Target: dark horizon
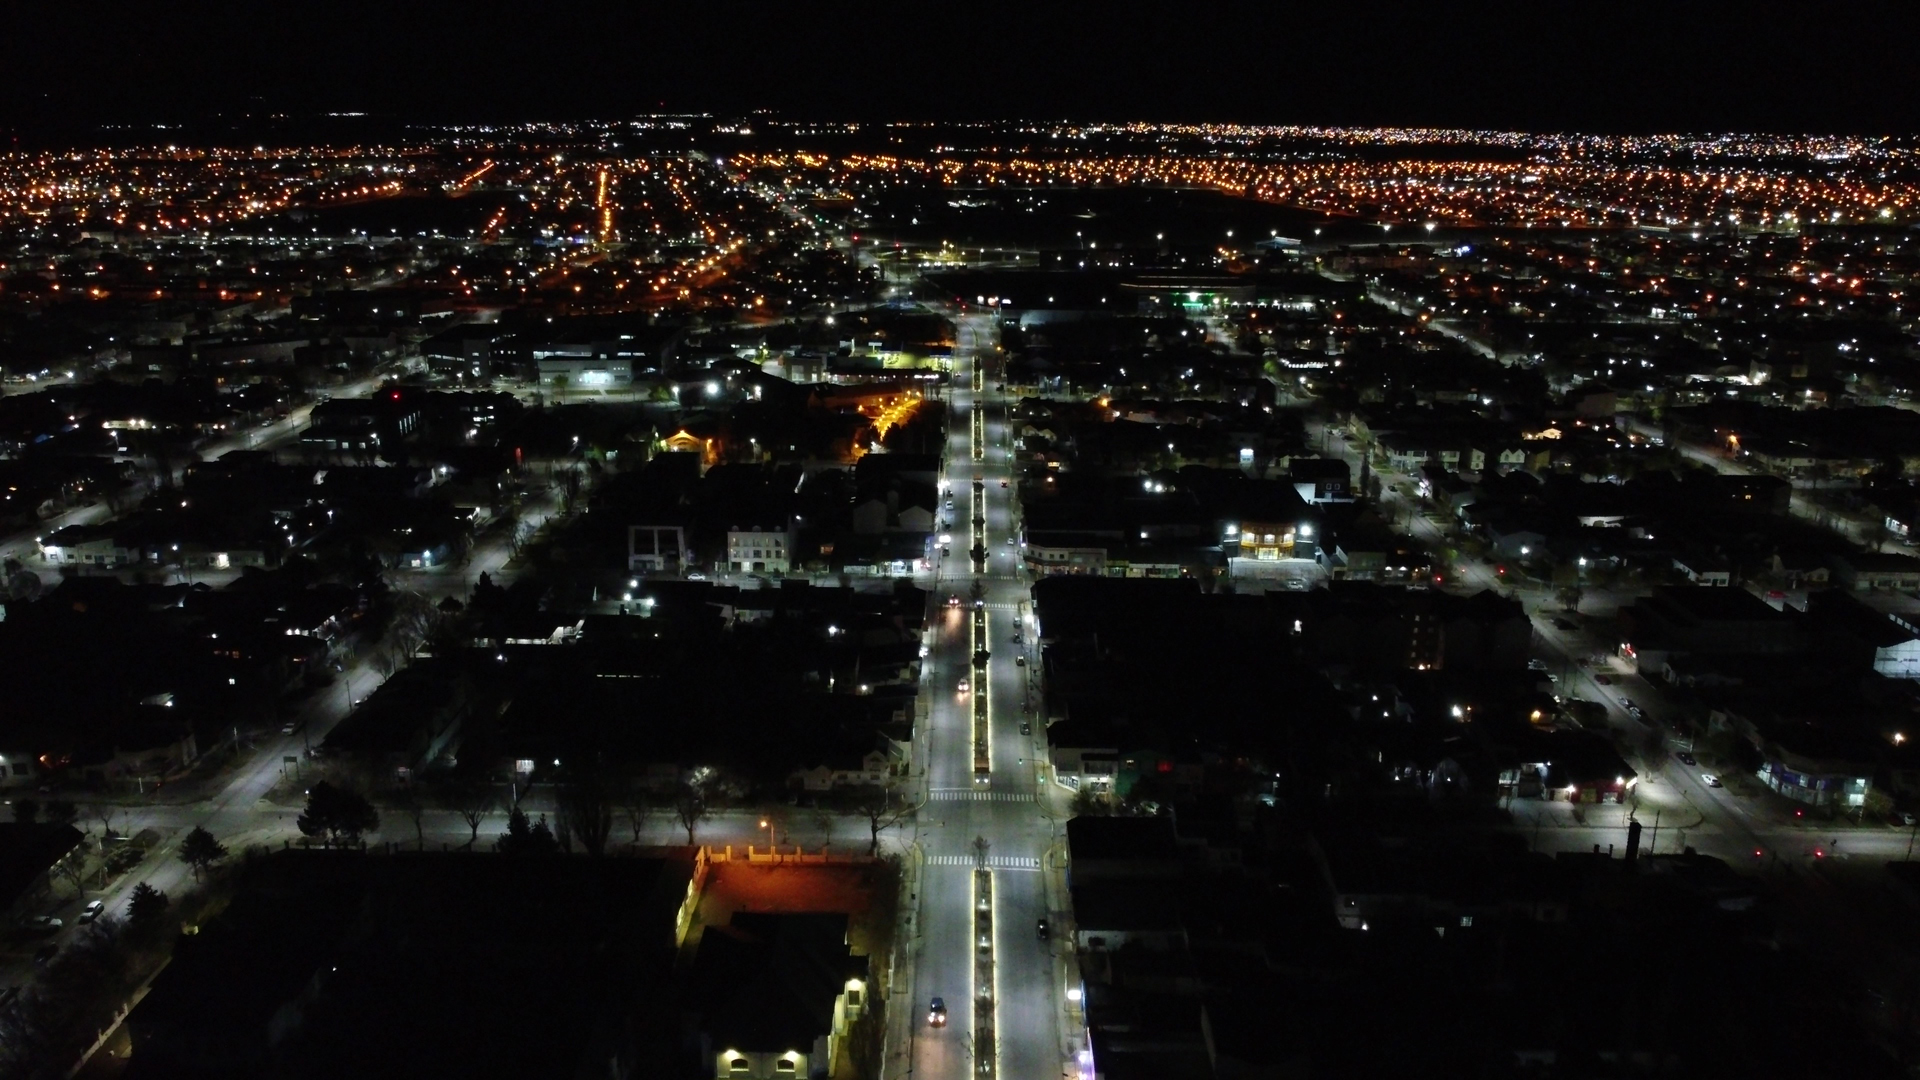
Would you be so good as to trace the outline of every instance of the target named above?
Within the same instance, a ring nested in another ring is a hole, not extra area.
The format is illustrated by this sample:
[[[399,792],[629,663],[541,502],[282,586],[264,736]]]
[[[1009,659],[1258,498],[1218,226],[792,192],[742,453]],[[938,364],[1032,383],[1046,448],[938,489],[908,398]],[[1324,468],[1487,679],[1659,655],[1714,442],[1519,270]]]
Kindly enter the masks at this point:
[[[217,116],[362,112],[420,122],[570,121],[675,112],[738,116],[769,108],[788,118],[830,121],[1128,120],[1624,134],[1742,132],[1899,135],[1920,131],[1920,68],[1901,55],[1920,29],[1920,11],[1846,4],[1823,8],[1818,19],[1777,16],[1765,5],[1546,7],[1505,3],[1333,11],[1304,5],[1228,3],[1197,12],[1124,3],[1084,13],[994,3],[814,6],[809,13],[722,0],[689,9],[647,11],[577,2],[542,8],[538,21],[489,19],[446,4],[376,5],[353,1],[263,21],[255,9],[216,0],[176,5],[163,14],[104,19],[64,8],[16,12],[0,65],[0,132],[78,136],[106,124],[202,123]]]

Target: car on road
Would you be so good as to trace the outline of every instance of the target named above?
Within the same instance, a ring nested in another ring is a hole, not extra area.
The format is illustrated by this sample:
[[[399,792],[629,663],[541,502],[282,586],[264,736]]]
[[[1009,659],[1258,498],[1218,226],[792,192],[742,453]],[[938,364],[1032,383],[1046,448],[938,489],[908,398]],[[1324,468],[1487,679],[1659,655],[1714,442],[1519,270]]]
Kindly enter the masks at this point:
[[[63,920],[48,914],[31,919],[28,925],[30,929],[36,933],[49,934],[57,931],[64,926]]]
[[[96,899],[87,903],[77,918],[78,923],[84,924],[93,922],[103,913],[105,905],[103,900]]]
[[[1543,659],[1536,658],[1528,660],[1528,666],[1529,670],[1538,671],[1545,671],[1549,668],[1547,664]]]
[[[708,579],[703,572],[697,571],[689,571],[686,575],[686,580],[693,581],[704,581]]]
[[[1704,773],[1700,775],[1702,781],[1708,788],[1723,788],[1722,782],[1716,775],[1709,773]]]
[[[1645,711],[1635,705],[1628,704],[1625,709],[1633,719],[1644,721],[1646,717]]]
[[[1691,753],[1682,751],[1675,754],[1675,758],[1684,765],[1691,766],[1697,765],[1697,760]]]
[[[1635,704],[1632,698],[1622,694],[1619,699],[1621,705],[1626,709],[1631,710],[1635,708]]]
[[[933,1027],[946,1027],[948,1016],[947,1007],[942,997],[935,996],[931,1000],[928,1013],[928,1024]]]
[[[966,679],[960,679],[957,685],[957,692],[962,695],[969,693],[970,689],[970,682]]]
[[[1031,722],[1022,722],[1020,726],[1020,734],[1024,736],[1030,736],[1032,732]]]
[[[1000,487],[1004,489],[1009,487],[1009,481],[1003,478],[1000,482]]]
[[[1593,676],[1595,682],[1601,685],[1610,685],[1612,681],[1609,675],[1602,673],[1596,673]]]
[[[1559,617],[1554,617],[1551,621],[1554,626],[1559,629],[1565,631],[1576,631],[1579,626],[1569,620]]]
[[[280,730],[283,735],[290,735],[296,733],[303,726],[304,720],[295,719],[288,721],[282,725]]]
[[[1047,918],[1043,917],[1037,920],[1036,930],[1038,939],[1044,941],[1048,940],[1050,936],[1050,924]]]
[[[1027,666],[1024,655],[1016,655],[1015,660],[1016,666],[1021,667]]]

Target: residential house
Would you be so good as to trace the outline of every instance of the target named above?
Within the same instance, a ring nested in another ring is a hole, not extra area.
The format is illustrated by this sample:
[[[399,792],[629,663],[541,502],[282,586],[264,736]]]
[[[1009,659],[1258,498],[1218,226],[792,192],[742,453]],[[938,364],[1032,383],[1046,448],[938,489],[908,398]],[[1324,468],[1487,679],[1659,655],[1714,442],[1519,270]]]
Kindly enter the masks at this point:
[[[868,1005],[869,958],[854,953],[847,939],[848,917],[843,914],[734,912],[729,923],[705,928],[692,959],[683,1007],[690,1036],[715,1080],[780,1080],[828,1077],[841,1042]]]

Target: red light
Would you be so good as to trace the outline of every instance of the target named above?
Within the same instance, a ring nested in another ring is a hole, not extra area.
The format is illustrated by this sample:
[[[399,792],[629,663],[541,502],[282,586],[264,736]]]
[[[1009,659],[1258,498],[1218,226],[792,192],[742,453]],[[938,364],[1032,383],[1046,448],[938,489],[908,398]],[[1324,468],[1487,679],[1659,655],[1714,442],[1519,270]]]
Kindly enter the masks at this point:
[[[1753,853],[1755,858],[1761,858],[1765,855],[1762,849],[1756,848]]]
[[[1159,761],[1156,767],[1157,771],[1161,773],[1170,773],[1173,769],[1171,762],[1165,761]]]
[[[391,400],[399,400],[401,396],[399,392],[396,391],[391,393]]]
[[[1813,855],[1817,858],[1824,858],[1825,854],[1824,849],[1816,848]]]

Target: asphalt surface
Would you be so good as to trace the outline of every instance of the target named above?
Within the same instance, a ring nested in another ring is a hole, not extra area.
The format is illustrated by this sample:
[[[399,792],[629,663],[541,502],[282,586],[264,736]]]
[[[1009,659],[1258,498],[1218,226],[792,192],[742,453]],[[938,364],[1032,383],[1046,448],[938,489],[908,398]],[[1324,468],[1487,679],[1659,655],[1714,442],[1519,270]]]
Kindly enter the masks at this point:
[[[954,1080],[973,1075],[974,961],[973,922],[975,839],[985,838],[994,879],[998,1076],[1054,1077],[1067,1059],[1059,1019],[1063,988],[1055,953],[1061,943],[1037,939],[1037,920],[1063,921],[1048,909],[1048,856],[1061,832],[1056,795],[1042,777],[1042,736],[1021,736],[1028,668],[1015,665],[1015,652],[1032,646],[1030,624],[1016,646],[1013,636],[1027,610],[1028,590],[1013,546],[1017,488],[1012,481],[1011,438],[1006,396],[993,390],[993,329],[986,318],[961,318],[946,482],[955,502],[952,553],[936,571],[927,680],[931,688],[926,802],[917,816],[915,838],[921,867],[916,897],[911,1068],[915,1079]],[[959,679],[971,677],[967,609],[946,607],[949,594],[968,604],[974,577],[967,554],[976,539],[968,510],[972,479],[984,480],[985,530],[978,539],[989,553],[983,582],[989,656],[986,689],[990,696],[992,780],[976,785],[973,775],[970,702],[956,690]],[[972,461],[971,420],[973,409],[985,410],[984,461]],[[926,1022],[927,1004],[934,995],[946,999],[949,1025],[935,1029]],[[985,393],[970,391],[975,365],[988,357]]]

